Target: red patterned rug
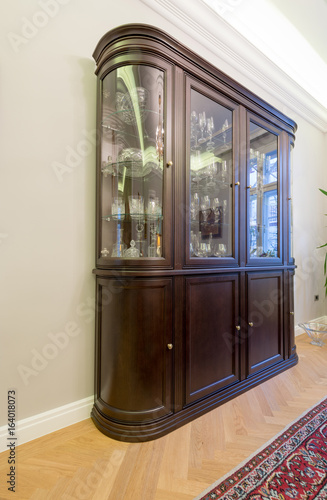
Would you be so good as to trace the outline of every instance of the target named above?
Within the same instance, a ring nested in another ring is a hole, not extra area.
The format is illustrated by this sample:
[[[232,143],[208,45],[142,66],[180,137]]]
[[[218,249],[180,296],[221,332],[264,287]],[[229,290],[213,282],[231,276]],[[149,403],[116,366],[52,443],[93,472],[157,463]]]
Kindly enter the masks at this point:
[[[231,500],[241,500],[245,499],[258,500],[288,500],[295,499],[300,500],[327,499],[327,399],[325,399],[316,406],[307,412],[294,423],[288,427],[280,434],[249,458],[232,472],[212,485],[204,492],[194,500],[214,500],[218,499]]]

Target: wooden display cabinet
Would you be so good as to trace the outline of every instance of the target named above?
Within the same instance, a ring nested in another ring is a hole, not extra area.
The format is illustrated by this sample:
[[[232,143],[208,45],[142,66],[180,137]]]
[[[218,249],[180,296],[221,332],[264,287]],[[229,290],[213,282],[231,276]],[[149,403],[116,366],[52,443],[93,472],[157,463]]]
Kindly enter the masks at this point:
[[[294,260],[291,255],[290,154],[296,128],[294,122],[163,32],[147,25],[125,25],[109,32],[99,42],[94,53],[98,81],[97,216],[96,263],[97,296],[95,398],[92,416],[95,425],[104,433],[119,440],[136,441],[150,440],[165,434],[297,363],[296,349],[294,344],[293,291]]]

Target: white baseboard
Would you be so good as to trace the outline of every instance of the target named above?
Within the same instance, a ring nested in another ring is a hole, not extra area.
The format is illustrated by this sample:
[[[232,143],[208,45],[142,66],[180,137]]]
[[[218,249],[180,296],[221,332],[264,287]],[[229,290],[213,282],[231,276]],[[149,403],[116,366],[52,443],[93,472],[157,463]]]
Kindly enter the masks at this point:
[[[28,418],[16,421],[15,436],[17,439],[14,445],[18,446],[25,443],[68,426],[89,418],[94,400],[94,395],[86,398]],[[0,427],[0,452],[6,451],[10,438],[8,434],[8,425]]]
[[[308,323],[311,322],[315,322],[319,323],[320,322],[326,324],[327,324],[327,316],[323,316],[307,321]],[[297,325],[295,327],[295,337],[304,333],[306,332],[302,329],[302,328]]]

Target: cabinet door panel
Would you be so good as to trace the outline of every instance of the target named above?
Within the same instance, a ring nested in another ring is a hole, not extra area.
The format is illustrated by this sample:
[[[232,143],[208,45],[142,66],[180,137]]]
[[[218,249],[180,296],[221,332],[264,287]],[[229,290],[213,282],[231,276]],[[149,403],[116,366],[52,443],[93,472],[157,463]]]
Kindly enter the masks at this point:
[[[248,247],[247,262],[252,265],[272,264],[281,263],[282,243],[281,176],[281,162],[280,131],[274,128],[268,128],[268,124],[261,120],[250,116],[248,127],[249,146],[247,172],[247,203],[248,225],[247,231]]]
[[[185,400],[186,404],[196,401],[238,380],[239,365],[238,360],[238,341],[237,332],[235,328],[238,315],[238,277],[234,275],[214,276],[206,278],[186,278],[186,395]]]
[[[172,293],[172,283],[170,279],[134,279],[124,281],[100,280],[99,289],[99,337],[98,341],[99,365],[97,369],[98,383],[98,408],[116,420],[138,422],[156,419],[171,412],[172,352],[166,345],[172,342],[172,315],[171,311]]]
[[[238,190],[235,194],[234,187],[236,160],[238,154],[236,138],[238,131],[238,109],[236,104],[197,82],[187,78],[186,99],[186,138],[188,146],[186,160],[187,168],[186,183],[187,203],[189,207],[189,212],[186,219],[187,226],[186,235],[186,264],[193,266],[213,265],[218,266],[236,265],[238,257],[237,233],[235,229],[238,210]]]
[[[265,273],[248,273],[248,374],[254,373],[280,361],[283,359],[283,327],[282,272],[269,272]]]
[[[167,127],[171,111],[167,101],[171,99],[172,85],[171,65],[163,63],[160,69],[153,64],[153,59],[149,57],[146,64],[122,64],[104,75],[99,84],[99,96],[100,112],[99,135],[101,143],[98,149],[98,216],[97,257],[99,266],[110,267],[135,265],[163,267],[171,264],[171,171],[164,166],[171,160],[171,127]]]

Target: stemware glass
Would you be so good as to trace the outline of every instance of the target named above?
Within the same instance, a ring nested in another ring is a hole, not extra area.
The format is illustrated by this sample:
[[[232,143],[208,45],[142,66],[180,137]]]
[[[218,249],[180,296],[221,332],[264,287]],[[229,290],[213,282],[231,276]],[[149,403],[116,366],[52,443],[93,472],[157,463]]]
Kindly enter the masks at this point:
[[[222,131],[223,133],[222,135],[224,144],[223,145],[224,149],[228,148],[227,147],[226,141],[227,137],[227,135],[226,130],[227,130],[229,125],[228,124],[228,120],[226,119],[222,127]]]
[[[194,145],[190,148],[193,150],[197,150],[199,146],[198,145],[197,135],[198,131],[198,116],[196,112],[197,111],[192,111],[191,116],[191,140],[193,144]]]
[[[193,197],[191,201],[190,208],[191,217],[191,221],[194,221],[198,219],[199,215],[200,201],[198,193],[194,193]]]
[[[202,215],[205,222],[208,218],[210,206],[210,200],[208,195],[206,195],[202,198],[201,203],[201,207]]]
[[[209,175],[209,180],[207,184],[208,187],[214,187],[215,185],[215,183],[213,179],[214,177],[217,173],[217,165],[214,159],[213,158],[209,166],[208,167],[207,171]]]
[[[207,144],[207,150],[209,151],[213,149],[214,143],[212,140],[214,128],[214,121],[212,115],[207,121],[207,129],[209,136],[209,141]]]
[[[198,142],[200,143],[200,144],[205,142],[206,140],[203,135],[206,125],[206,115],[204,111],[203,112],[199,114],[199,125],[201,132],[201,137]]]

